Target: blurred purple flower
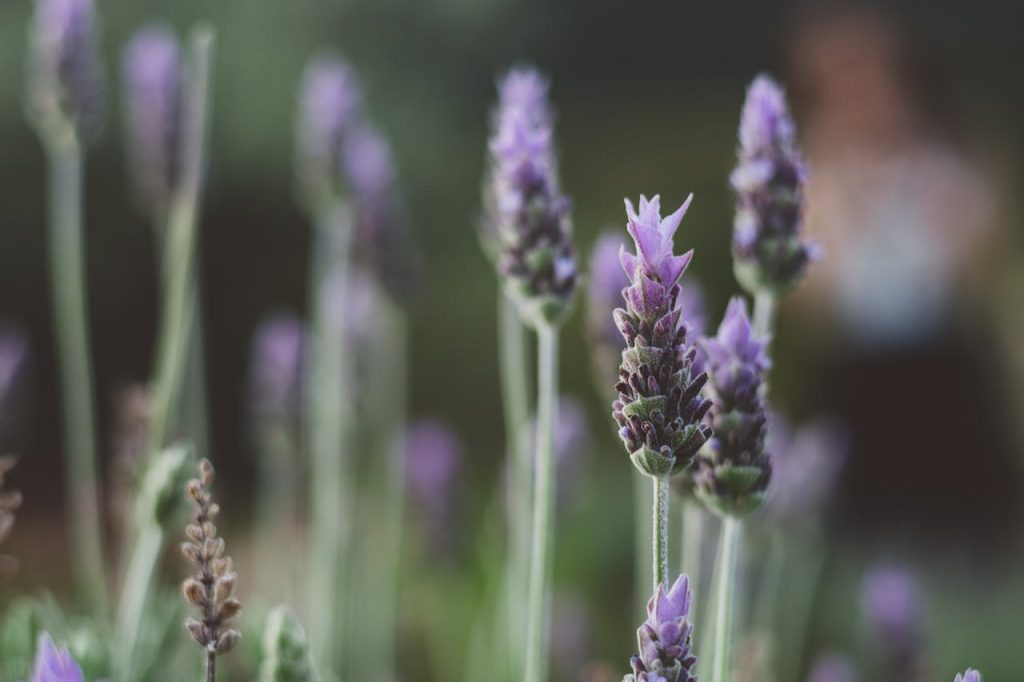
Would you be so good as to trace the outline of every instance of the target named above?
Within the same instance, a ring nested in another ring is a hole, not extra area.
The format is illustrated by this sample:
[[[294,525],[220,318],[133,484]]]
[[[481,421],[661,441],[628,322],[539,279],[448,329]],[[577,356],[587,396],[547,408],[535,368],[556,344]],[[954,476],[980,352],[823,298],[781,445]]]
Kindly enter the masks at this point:
[[[771,413],[768,423],[767,437],[768,447],[773,459],[773,480],[765,510],[776,518],[788,522],[799,522],[815,519],[834,488],[835,481],[848,452],[848,442],[846,432],[836,420],[820,419],[804,426],[793,433],[783,417],[776,413]]]
[[[83,672],[66,647],[57,648],[49,633],[44,632],[39,635],[35,663],[30,682],[84,682]]]
[[[844,656],[837,654],[831,654],[817,660],[812,668],[808,678],[808,682],[856,682],[857,677],[849,661]]]
[[[417,517],[424,521],[426,529],[435,545],[443,547],[450,541],[457,488],[463,457],[463,447],[455,433],[447,426],[437,420],[425,419],[410,425],[407,431],[405,443],[407,474],[406,478],[409,492],[416,509]]]
[[[591,252],[587,288],[587,324],[596,378],[603,391],[615,384],[622,350],[626,347],[625,342],[614,321],[612,313],[622,302],[622,292],[630,283],[620,263],[619,252],[626,242],[617,231],[601,233]]]
[[[796,147],[794,127],[781,88],[767,75],[758,75],[748,89],[739,127],[739,161],[730,178],[737,197],[732,247],[737,278],[751,294],[761,289],[784,291],[798,282],[808,263],[815,257],[816,247],[800,241],[803,207],[803,189],[807,171]]]
[[[547,101],[548,82],[533,69],[513,69],[498,82],[499,97],[492,118],[488,177],[485,184],[485,211],[482,236],[485,248],[494,259],[509,295],[516,301],[524,318],[533,325],[559,322],[569,310],[577,286],[577,269],[569,219],[569,200],[560,192],[556,159],[553,149],[553,117]]]
[[[292,419],[297,416],[301,397],[302,368],[305,338],[305,333],[301,321],[292,315],[275,314],[262,322],[256,331],[253,341],[250,363],[250,384],[252,405],[257,416],[275,419]]]
[[[924,622],[924,604],[917,579],[908,569],[896,566],[876,566],[865,575],[861,596],[861,606],[865,622],[887,679],[898,680],[920,680],[925,641]]]
[[[625,676],[624,682],[655,682],[661,680],[668,682],[697,682],[693,672],[696,665],[696,658],[692,652],[692,635],[693,627],[688,620],[691,597],[687,576],[681,574],[666,594],[664,585],[660,585],[648,603],[646,620],[637,631],[640,656],[633,656],[631,660],[632,673]]]
[[[103,77],[99,59],[94,0],[36,0],[34,14],[29,33],[28,82],[28,107],[34,123],[49,132],[66,122],[72,125],[81,140],[91,139],[98,133],[104,112],[103,89]]]
[[[562,395],[558,401],[558,417],[555,424],[554,441],[554,452],[557,469],[556,479],[558,487],[557,494],[558,504],[564,504],[573,498],[580,479],[580,469],[584,462],[584,454],[590,444],[590,435],[589,422],[583,405],[573,397]],[[531,440],[536,436],[536,419],[532,419],[526,427]]]
[[[754,335],[747,313],[746,301],[741,297],[734,297],[729,304],[716,336],[701,339],[700,344],[706,359],[708,375],[707,392],[712,402],[711,415],[714,437],[700,455],[694,479],[698,496],[713,509],[726,515],[744,515],[756,509],[763,502],[772,471],[771,458],[765,449],[766,407],[763,395],[765,374],[771,364],[766,352],[767,341]]]
[[[957,673],[954,682],[982,682],[982,677],[979,671],[972,669],[968,669],[962,674]]]
[[[157,24],[138,31],[125,49],[123,59],[123,73],[128,153],[133,177],[140,199],[148,210],[160,212],[164,210],[177,181],[177,148],[180,129],[181,85],[182,77],[180,47],[176,36],[167,25]]]
[[[619,427],[619,434],[635,466],[646,475],[660,477],[683,473],[689,469],[697,452],[711,434],[710,428],[701,422],[711,403],[699,395],[707,376],[692,371],[697,348],[687,343],[679,282],[692,257],[692,250],[680,255],[673,254],[673,237],[688,207],[691,197],[672,215],[661,218],[659,196],[649,200],[642,196],[638,212],[627,199],[628,233],[633,237],[636,254],[620,248],[620,260],[631,284],[622,292],[627,306],[613,311],[616,324],[626,342],[616,388],[619,397],[613,402],[613,416]]]

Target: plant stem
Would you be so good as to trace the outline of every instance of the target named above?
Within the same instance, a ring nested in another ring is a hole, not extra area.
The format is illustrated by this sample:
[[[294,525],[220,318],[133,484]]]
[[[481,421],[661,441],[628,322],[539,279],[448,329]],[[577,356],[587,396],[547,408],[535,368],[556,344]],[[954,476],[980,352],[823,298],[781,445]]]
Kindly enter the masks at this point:
[[[532,454],[528,434],[530,412],[529,389],[529,361],[526,330],[520,319],[514,302],[503,292],[499,292],[499,322],[498,337],[501,381],[507,456],[510,464],[507,491],[509,542],[505,581],[506,589],[504,609],[507,615],[508,628],[506,649],[508,653],[509,679],[521,678],[521,653],[524,649],[525,616],[523,595],[526,594],[530,556],[530,530],[532,465],[530,459]]]
[[[350,432],[351,400],[347,394],[346,335],[343,327],[352,222],[350,212],[340,200],[330,199],[319,210],[313,243],[311,277],[309,293],[313,318],[311,368],[308,383],[306,434],[311,470],[311,518],[310,633],[316,663],[328,679],[337,670],[341,623],[339,614],[344,612],[346,595],[339,588],[346,584],[342,560],[351,532],[350,460],[347,444]]]
[[[205,677],[205,682],[215,682],[216,678],[216,652],[208,649],[206,652]]]
[[[67,482],[75,575],[79,593],[89,601],[96,615],[104,619],[109,607],[104,561],[103,538],[99,500],[92,374],[83,242],[83,166],[81,149],[73,133],[58,140],[49,140],[47,145],[49,177],[49,247],[54,313],[63,391],[64,447],[67,466]]]
[[[753,329],[756,335],[763,337],[770,335],[773,329],[776,312],[776,299],[774,294],[766,290],[762,289],[757,291],[755,295],[753,319]]]
[[[742,528],[740,521],[732,517],[726,517],[723,521],[721,537],[716,569],[716,590],[714,598],[713,643],[711,663],[711,682],[730,682],[730,671],[732,652],[733,620],[734,601],[735,597],[736,571],[741,544]]]
[[[125,577],[118,608],[114,640],[117,644],[114,649],[116,679],[122,682],[131,682],[136,679],[138,639],[143,625],[157,565],[164,546],[164,532],[157,523],[149,523],[138,531]]]
[[[693,594],[691,601],[691,611],[693,623],[700,623],[698,606],[702,603],[705,595],[702,584],[703,570],[703,550],[707,516],[702,506],[691,499],[683,501],[681,513],[682,517],[681,524],[683,529],[681,565],[683,572],[688,576]]]
[[[548,612],[550,562],[549,555],[552,543],[552,534],[554,477],[553,435],[557,409],[558,365],[558,329],[550,325],[540,325],[537,330],[539,347],[538,358],[538,421],[535,455],[532,530],[532,542],[527,603],[527,632],[524,679],[528,682],[542,682],[547,679],[548,644],[545,629]]]
[[[651,477],[653,482],[652,523],[652,541],[651,548],[652,564],[653,592],[657,592],[659,586],[664,584],[667,588],[668,574],[668,518],[669,496],[669,479],[666,475],[661,477]]]

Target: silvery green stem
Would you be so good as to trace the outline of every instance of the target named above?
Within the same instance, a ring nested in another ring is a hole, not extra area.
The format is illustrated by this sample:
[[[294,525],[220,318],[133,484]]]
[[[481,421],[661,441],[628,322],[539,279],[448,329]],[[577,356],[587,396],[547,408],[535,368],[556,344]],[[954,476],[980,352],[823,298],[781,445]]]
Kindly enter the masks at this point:
[[[668,518],[669,496],[669,479],[666,475],[659,477],[651,477],[653,485],[651,552],[652,562],[653,593],[657,593],[659,584],[668,587]]]
[[[146,611],[156,572],[158,562],[164,546],[164,532],[158,523],[147,523],[138,530],[122,588],[115,627],[113,654],[115,679],[121,682],[132,682],[137,679],[137,644],[140,631],[143,627]]]
[[[706,594],[701,581],[703,576],[703,549],[707,523],[707,516],[703,507],[688,497],[681,506],[681,526],[683,530],[683,535],[681,544],[682,550],[680,565],[682,570],[689,578],[693,593],[691,600],[691,618],[693,622],[699,624],[700,607]]]
[[[808,641],[809,627],[816,595],[819,589],[827,555],[822,546],[822,537],[817,530],[808,542],[806,553],[795,561],[786,561],[787,568],[796,576],[795,582],[799,588],[796,592],[796,598],[788,604],[786,611],[790,623],[782,623],[783,632],[789,633],[785,640],[793,647],[784,658],[792,667],[783,674],[797,675],[803,662],[804,648]],[[787,676],[779,679],[792,679]]]
[[[70,128],[65,134],[46,140],[49,173],[48,200],[49,250],[54,314],[63,392],[64,443],[74,566],[79,593],[89,601],[96,614],[103,618],[109,608],[99,499],[93,397],[93,386],[87,306],[87,293],[82,230],[83,179],[81,147]]]
[[[736,570],[741,547],[742,533],[741,521],[732,517],[726,517],[723,521],[718,558],[715,572],[716,580],[714,599],[714,613],[712,623],[712,637],[713,645],[710,663],[710,682],[730,682],[730,672],[732,651],[734,604],[736,585]]]
[[[554,460],[553,451],[554,427],[557,417],[558,357],[558,329],[551,325],[543,324],[538,326],[538,410],[534,478],[531,552],[526,615],[527,619],[524,681],[529,682],[544,682],[547,678],[548,650],[549,646],[546,629],[549,602],[550,552],[552,544],[554,473]]]
[[[650,539],[652,535],[652,516],[650,512],[653,501],[651,489],[646,476],[641,474],[633,476],[634,486],[633,496],[634,520],[634,547],[635,597],[639,611],[644,612],[648,598],[649,585],[648,581],[653,569],[651,562]]]
[[[182,139],[181,145],[182,178],[172,197],[168,215],[163,255],[164,299],[160,323],[153,395],[153,409],[147,433],[146,456],[153,457],[166,443],[168,430],[179,402],[184,373],[183,369],[194,309],[193,301],[196,295],[194,286],[195,248],[199,204],[204,174],[210,109],[211,65],[214,36],[211,28],[203,26],[193,31],[191,35],[187,76],[183,92]]]
[[[756,335],[763,338],[771,336],[773,330],[776,312],[776,305],[777,303],[775,295],[769,291],[764,289],[759,289],[755,295],[753,318],[753,330]]]
[[[327,678],[336,672],[341,626],[339,615],[345,607],[341,588],[347,581],[343,574],[342,552],[348,547],[351,530],[351,466],[347,444],[350,432],[351,402],[346,393],[346,339],[338,314],[332,309],[345,301],[352,221],[348,208],[340,200],[328,199],[319,209],[314,233],[310,289],[312,315],[311,360],[306,406],[306,434],[311,470],[311,546],[309,598],[310,602],[310,638],[316,663]],[[328,287],[331,280],[340,286]]]
[[[515,303],[502,291],[499,295],[499,318],[498,341],[500,353],[500,369],[506,440],[506,455],[509,459],[509,473],[507,495],[509,546],[507,558],[505,607],[508,623],[508,641],[506,646],[509,656],[509,679],[520,679],[525,624],[523,595],[526,593],[530,558],[530,530],[532,467],[530,459],[532,454],[528,437],[530,414],[529,385],[529,361],[526,329],[520,319]]]

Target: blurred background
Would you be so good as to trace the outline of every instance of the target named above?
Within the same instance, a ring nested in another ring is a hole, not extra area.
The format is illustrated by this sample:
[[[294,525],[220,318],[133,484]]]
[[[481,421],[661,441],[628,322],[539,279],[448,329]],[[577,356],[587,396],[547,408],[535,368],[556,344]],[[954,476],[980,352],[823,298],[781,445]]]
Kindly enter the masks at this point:
[[[185,1],[166,3],[99,0],[108,90],[107,130],[87,159],[87,239],[89,298],[104,465],[111,474],[125,391],[150,376],[158,300],[154,237],[129,192],[119,94],[121,50],[133,31],[155,18],[183,27],[207,18],[219,31],[209,181],[201,228],[201,271],[211,436],[228,518],[240,545],[256,470],[246,424],[249,350],[255,328],[271,313],[305,311],[310,228],[294,197],[294,124],[299,76],[308,57],[325,47],[342,51],[365,79],[369,109],[394,148],[421,276],[411,308],[411,412],[450,422],[464,443],[454,561],[430,568],[450,582],[474,584],[483,513],[502,473],[504,444],[495,347],[497,283],[476,237],[488,120],[496,75],[518,62],[534,64],[551,76],[564,189],[572,196],[576,241],[583,261],[600,230],[624,227],[622,198],[657,193],[672,207],[696,194],[676,243],[697,249],[690,272],[704,290],[712,328],[737,287],[730,257],[733,198],[726,179],[735,159],[736,129],[746,84],[764,70],[786,84],[810,171],[808,226],[825,255],[780,311],[772,389],[775,406],[796,424],[827,415],[844,424],[849,450],[824,517],[829,552],[799,670],[821,650],[866,655],[858,603],[864,569],[881,561],[907,565],[921,581],[934,679],[949,679],[969,662],[995,681],[1018,679],[1024,667],[1019,614],[1024,605],[1024,448],[1024,346],[1024,261],[1021,220],[1024,90],[1020,88],[1014,3],[910,2],[750,2],[716,3],[507,0]],[[23,113],[23,61],[31,2],[7,0],[0,10],[0,326],[26,336],[29,357],[9,379],[15,386],[0,415],[0,448],[21,457],[12,479],[27,498],[7,550],[23,564],[0,596],[67,585],[58,400],[45,246],[43,156]],[[635,473],[612,430],[605,397],[596,390],[581,310],[563,334],[563,390],[583,404],[591,428],[574,475],[574,501],[561,511],[555,578],[581,634],[575,667],[600,680],[603,660],[621,672],[633,646],[631,478]],[[405,575],[407,648],[434,660],[452,652],[425,651],[416,574]],[[465,633],[473,617],[471,596],[444,619],[452,633]],[[436,661],[402,671],[411,680],[444,679],[450,664]]]

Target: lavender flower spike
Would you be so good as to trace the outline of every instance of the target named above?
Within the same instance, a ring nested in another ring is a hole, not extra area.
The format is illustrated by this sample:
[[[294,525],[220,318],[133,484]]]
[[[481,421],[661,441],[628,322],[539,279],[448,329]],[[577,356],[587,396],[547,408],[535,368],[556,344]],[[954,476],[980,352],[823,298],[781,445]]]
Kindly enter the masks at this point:
[[[701,422],[711,403],[700,395],[707,376],[693,371],[697,348],[686,343],[687,325],[679,323],[683,315],[679,281],[692,257],[692,251],[679,255],[673,255],[672,240],[690,202],[689,198],[676,212],[661,219],[659,196],[651,200],[641,197],[638,212],[627,199],[628,230],[635,242],[636,254],[620,249],[620,260],[631,284],[622,291],[627,307],[614,310],[614,319],[626,343],[619,372],[618,397],[613,403],[613,416],[620,427],[619,434],[635,466],[646,475],[659,478],[686,471],[691,465],[698,450],[711,435],[711,429]]]
[[[28,110],[32,121],[45,136],[63,135],[72,131],[81,142],[95,137],[101,125],[103,110],[103,80],[98,51],[95,8],[93,0],[36,0],[29,38],[28,85]]]
[[[35,662],[30,682],[84,682],[83,671],[71,655],[66,647],[58,648],[49,634],[44,632],[39,635]]]
[[[763,394],[765,373],[771,364],[766,352],[767,340],[754,337],[744,299],[735,296],[730,302],[716,337],[701,339],[701,345],[706,357],[708,376],[708,393],[713,403],[711,420],[715,435],[701,454],[694,477],[697,495],[712,509],[723,515],[740,517],[759,507],[764,500],[772,470],[771,459],[765,448],[766,412]]]
[[[980,672],[974,669],[968,669],[962,674],[957,673],[954,682],[982,682],[982,677]]]
[[[494,256],[499,275],[504,279],[507,291],[516,302],[524,319],[535,325],[559,323],[569,311],[577,286],[577,269],[569,218],[569,200],[560,192],[556,159],[553,147],[553,117],[547,101],[548,84],[535,70],[517,69],[508,73],[498,84],[499,99],[493,115],[489,175],[485,189],[485,213],[483,233],[485,248]]]
[[[795,130],[781,89],[769,76],[759,75],[749,87],[739,129],[738,163],[729,180],[736,193],[736,213],[732,246],[736,276],[743,287],[752,294],[760,290],[782,293],[798,282],[809,262],[815,258],[817,247],[800,241],[803,207],[803,190],[807,172],[795,143]]]
[[[659,585],[647,606],[647,618],[637,631],[639,654],[631,659],[632,672],[624,677],[623,682],[697,682],[694,673],[696,658],[692,652],[692,625],[688,620],[691,598],[687,575],[680,575],[667,593],[663,585]]]
[[[123,60],[123,73],[129,157],[133,178],[140,201],[145,208],[158,214],[163,211],[177,182],[178,170],[177,148],[180,131],[181,85],[182,72],[180,46],[174,33],[166,25],[158,24],[143,29],[136,33],[125,50]]]

